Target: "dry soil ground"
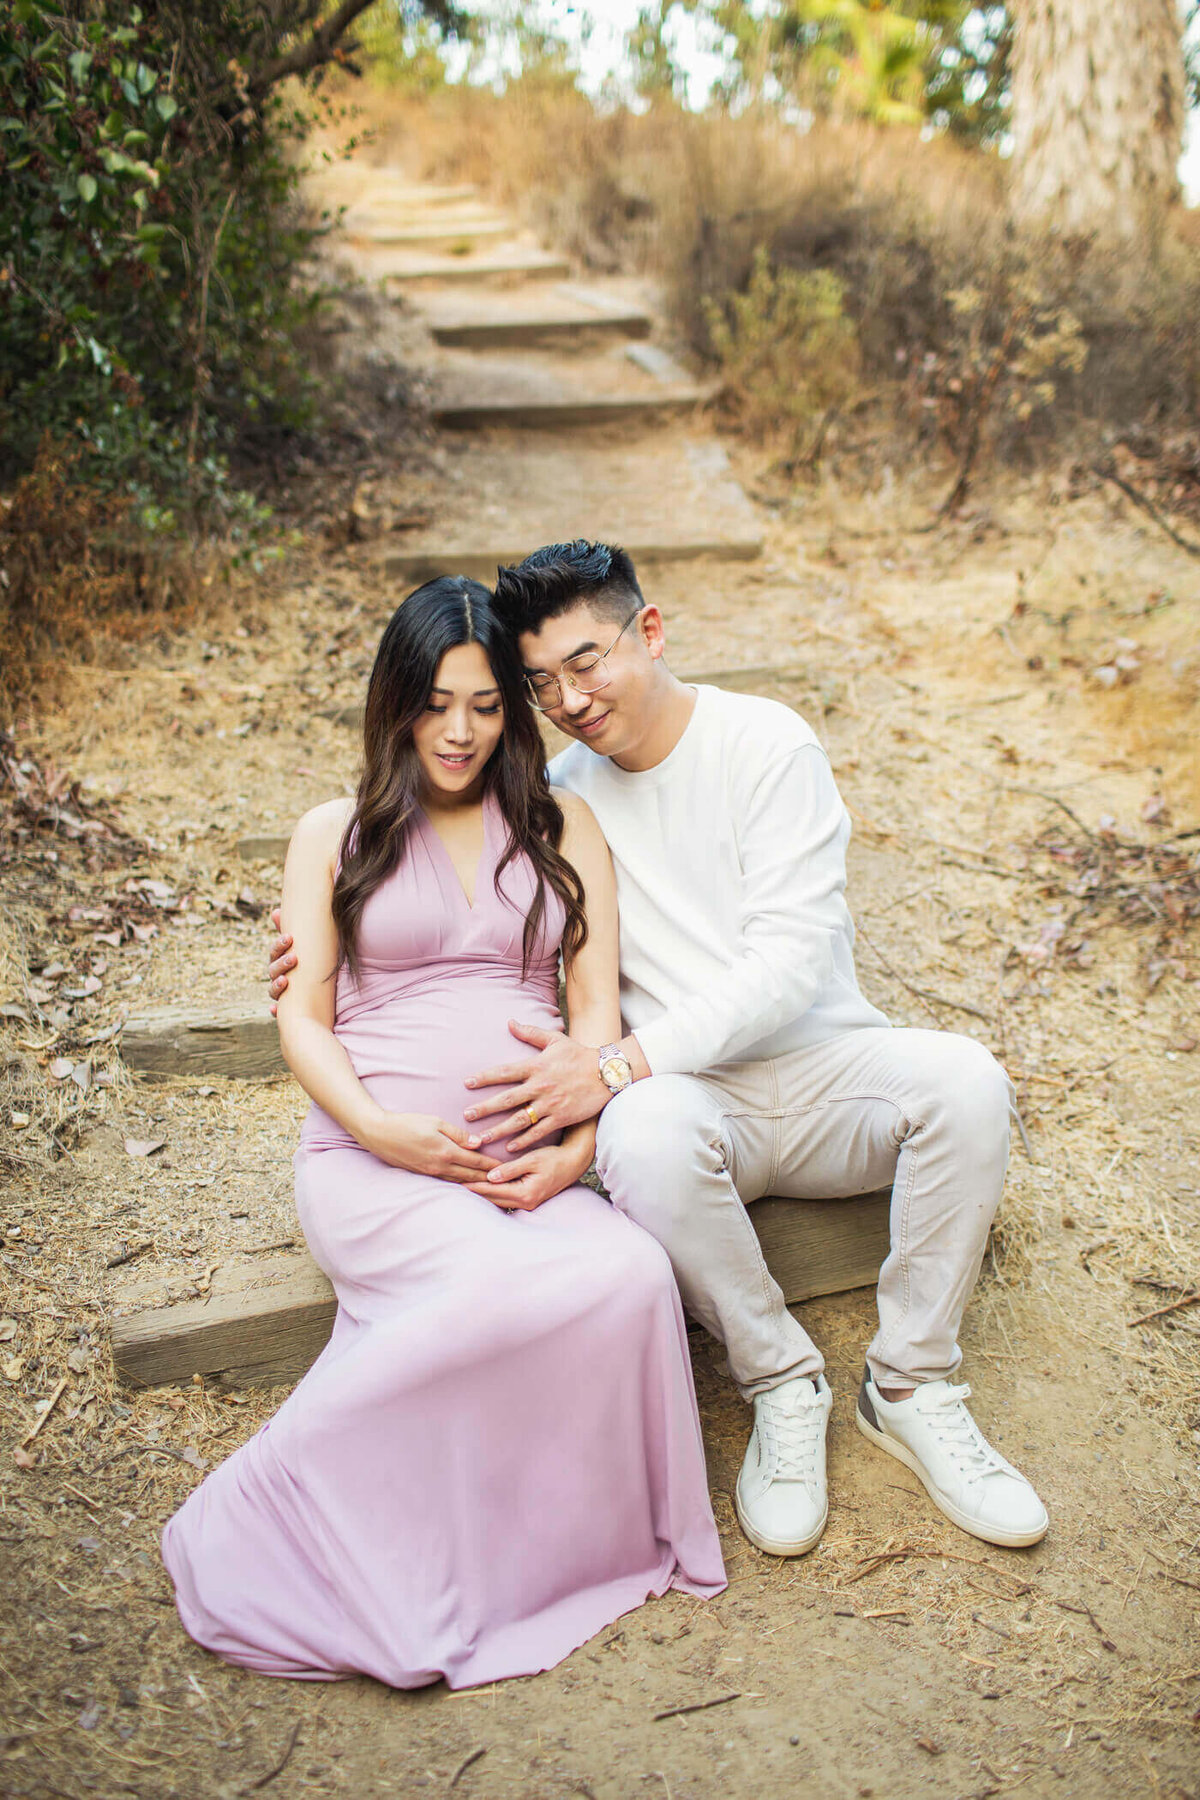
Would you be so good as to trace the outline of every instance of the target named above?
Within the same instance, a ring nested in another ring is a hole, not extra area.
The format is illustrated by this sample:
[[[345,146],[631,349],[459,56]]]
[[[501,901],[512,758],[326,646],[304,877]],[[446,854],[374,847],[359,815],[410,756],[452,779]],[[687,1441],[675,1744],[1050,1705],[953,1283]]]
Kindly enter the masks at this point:
[[[874,1304],[865,1290],[804,1307],[834,1382],[830,1527],[816,1553],[795,1563],[761,1557],[738,1534],[730,1497],[749,1422],[711,1342],[694,1338],[696,1370],[730,1587],[710,1605],[670,1596],[623,1619],[548,1674],[465,1694],[267,1681],[219,1664],[181,1633],[156,1551],[161,1524],[198,1479],[269,1416],[278,1394],[113,1389],[104,1328],[127,1276],[152,1298],[206,1291],[296,1235],[288,1164],[303,1101],[293,1085],[135,1084],[119,1067],[107,1028],[159,1002],[258,1001],[277,866],[241,864],[234,845],[351,783],[355,734],[326,714],[358,699],[380,627],[399,596],[370,542],[310,531],[288,559],[195,627],[78,671],[62,708],[23,734],[25,810],[6,814],[5,1050],[0,1492],[1,1792],[23,1796],[438,1795],[520,1800],[755,1797],[1200,1795],[1200,1515],[1196,1487],[1200,1313],[1187,1307],[1130,1325],[1192,1291],[1200,1245],[1195,954],[1185,930],[1195,882],[1197,790],[1186,710],[1195,655],[1197,567],[1111,494],[1039,482],[991,490],[987,510],[929,532],[929,487],[890,473],[871,494],[825,486],[760,508],[767,549],[758,564],[665,566],[650,577],[680,671],[772,666],[760,686],[802,709],[822,732],[857,825],[850,872],[864,986],[895,1020],[969,1031],[996,1048],[1017,1080],[1023,1123],[995,1247],[964,1326],[965,1367],[980,1422],[1044,1493],[1053,1528],[1032,1552],[991,1551],[943,1522],[909,1476],[852,1430],[853,1398]],[[471,507],[470,481],[450,481],[454,447],[434,442],[387,478],[452,525]],[[1094,677],[1125,656],[1114,687]]]

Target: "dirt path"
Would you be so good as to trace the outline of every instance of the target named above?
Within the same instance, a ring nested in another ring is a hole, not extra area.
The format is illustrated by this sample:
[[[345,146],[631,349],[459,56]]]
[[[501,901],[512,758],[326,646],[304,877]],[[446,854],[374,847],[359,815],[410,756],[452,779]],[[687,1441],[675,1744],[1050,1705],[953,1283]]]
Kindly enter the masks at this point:
[[[357,513],[356,540],[333,547],[316,535],[219,620],[79,675],[73,701],[27,740],[32,758],[85,780],[79,801],[116,816],[132,841],[33,828],[9,843],[5,993],[5,1156],[0,1493],[4,1718],[0,1791],[15,1795],[192,1796],[458,1793],[483,1799],[771,1796],[1200,1795],[1197,1312],[1184,1308],[1132,1329],[1127,1323],[1189,1292],[1200,1252],[1195,956],[1171,912],[1171,884],[1103,911],[1115,841],[1164,847],[1197,813],[1187,734],[1168,679],[1194,634],[1194,573],[1172,548],[1095,494],[1072,499],[1047,481],[990,495],[991,512],[928,534],[928,493],[902,477],[863,497],[827,486],[790,505],[755,508],[760,559],[652,564],[646,586],[666,610],[677,669],[772,668],[757,684],[802,709],[823,734],[857,825],[850,878],[864,987],[895,1021],[970,1030],[1001,1053],[1017,1082],[1028,1147],[1017,1149],[995,1247],[963,1332],[978,1418],[1045,1495],[1053,1530],[1033,1552],[992,1551],[942,1522],[908,1474],[871,1451],[852,1428],[852,1403],[874,1306],[868,1291],[807,1304],[802,1315],[830,1358],[832,1523],[814,1555],[790,1564],[761,1557],[738,1534],[730,1497],[749,1421],[709,1341],[693,1339],[714,1496],[732,1580],[714,1604],[669,1597],[624,1619],[547,1675],[466,1694],[267,1682],[218,1664],[181,1634],[155,1550],[161,1524],[208,1467],[267,1418],[279,1394],[113,1390],[103,1327],[123,1275],[148,1298],[201,1293],[296,1235],[288,1164],[303,1101],[291,1084],[131,1083],[101,1033],[129,1012],[180,1000],[256,1002],[276,866],[239,860],[239,839],[273,830],[353,779],[355,737],[335,716],[358,699],[380,627],[406,585],[388,566],[414,534],[464,543],[480,520],[509,523],[500,475],[526,494],[517,529],[533,536],[549,468],[559,459],[571,514],[636,522],[658,503],[680,524],[705,431],[688,421],[639,427],[634,452],[665,473],[614,498],[577,475],[626,454],[631,428],[432,442],[427,459],[379,471]],[[566,349],[537,352],[547,389],[578,387],[582,364]],[[1136,665],[1110,692],[1090,672],[1122,653]],[[1157,878],[1145,861],[1128,863],[1126,887]]]

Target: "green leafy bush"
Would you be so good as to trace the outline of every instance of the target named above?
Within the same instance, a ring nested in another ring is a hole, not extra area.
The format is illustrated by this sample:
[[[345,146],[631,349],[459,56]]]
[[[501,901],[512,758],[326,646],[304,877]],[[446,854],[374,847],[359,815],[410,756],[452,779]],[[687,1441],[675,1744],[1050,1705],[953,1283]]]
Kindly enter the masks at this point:
[[[296,275],[317,230],[300,215],[290,146],[304,133],[306,114],[270,80],[290,7],[259,8],[249,0],[200,0],[192,6],[153,0],[132,8],[118,0],[0,0],[0,479],[31,469],[43,437],[84,449],[81,477],[144,502],[146,523],[173,524],[162,502],[210,517],[238,506],[226,473],[225,456],[248,436],[291,430],[312,416],[313,390],[296,338],[319,299]]]
[[[784,434],[787,462],[815,461],[832,414],[860,391],[861,359],[856,327],[843,311],[844,285],[837,275],[823,268],[805,272],[774,268],[765,246],[758,247],[746,290],[729,294],[723,305],[708,299],[706,307],[711,345],[721,367],[724,395],[742,428],[761,438]]]

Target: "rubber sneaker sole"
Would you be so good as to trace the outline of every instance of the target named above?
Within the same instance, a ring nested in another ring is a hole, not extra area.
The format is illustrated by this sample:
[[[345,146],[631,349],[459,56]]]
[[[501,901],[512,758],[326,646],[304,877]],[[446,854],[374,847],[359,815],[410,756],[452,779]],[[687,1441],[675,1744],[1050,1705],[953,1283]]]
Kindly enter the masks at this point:
[[[735,1509],[739,1525],[744,1534],[755,1547],[767,1554],[782,1557],[798,1557],[811,1551],[819,1541],[826,1527],[828,1516],[828,1503],[815,1530],[802,1540],[788,1541],[772,1539],[759,1532],[748,1520],[744,1512],[739,1491],[735,1486]]]
[[[934,1487],[914,1453],[906,1446],[870,1424],[856,1407],[855,1419],[859,1431],[871,1442],[910,1469],[922,1484],[933,1503],[951,1522],[970,1535],[1001,1547],[1028,1547],[1040,1541],[1047,1534],[1048,1522],[1034,1532],[1009,1532],[981,1525],[979,1521],[964,1513]]]

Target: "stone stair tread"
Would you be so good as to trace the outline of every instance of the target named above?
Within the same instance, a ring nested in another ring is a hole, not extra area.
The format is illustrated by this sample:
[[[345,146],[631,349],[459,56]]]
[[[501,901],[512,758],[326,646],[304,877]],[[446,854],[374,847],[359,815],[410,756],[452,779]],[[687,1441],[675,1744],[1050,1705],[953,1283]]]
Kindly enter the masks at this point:
[[[261,1260],[218,1286],[205,1299],[123,1312],[118,1286],[111,1334],[117,1377],[134,1387],[186,1382],[199,1375],[219,1386],[242,1388],[296,1381],[327,1343],[337,1308],[331,1285],[309,1255],[303,1252]],[[749,1210],[767,1263],[790,1304],[874,1284],[888,1247],[890,1192],[884,1190],[845,1199],[827,1200],[760,1199]]]

